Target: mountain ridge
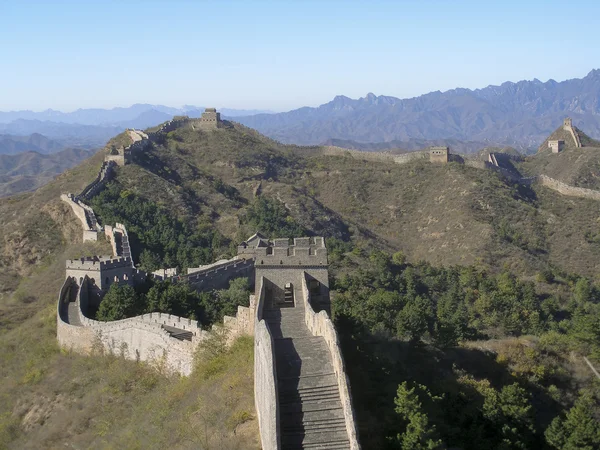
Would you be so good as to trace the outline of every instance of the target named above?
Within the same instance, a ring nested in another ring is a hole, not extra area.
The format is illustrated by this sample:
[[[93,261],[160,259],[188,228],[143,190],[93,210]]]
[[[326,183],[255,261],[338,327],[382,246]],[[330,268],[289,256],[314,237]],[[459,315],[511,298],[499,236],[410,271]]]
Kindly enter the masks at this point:
[[[600,135],[600,70],[594,69],[581,79],[576,78],[559,82],[550,79],[545,83],[535,79],[531,81],[508,82],[479,89],[456,88],[444,92],[436,91],[416,97],[403,99],[387,96],[377,96],[371,93],[358,99],[352,99],[339,95],[329,102],[314,108],[306,107],[283,113],[237,117],[236,120],[282,142],[303,145],[312,145],[332,139],[352,140],[363,143],[385,142],[394,140],[403,141],[414,139],[453,139],[471,141],[486,141],[492,144],[510,145],[520,148],[535,148],[554,128],[554,124],[569,115],[586,129],[592,137]]]

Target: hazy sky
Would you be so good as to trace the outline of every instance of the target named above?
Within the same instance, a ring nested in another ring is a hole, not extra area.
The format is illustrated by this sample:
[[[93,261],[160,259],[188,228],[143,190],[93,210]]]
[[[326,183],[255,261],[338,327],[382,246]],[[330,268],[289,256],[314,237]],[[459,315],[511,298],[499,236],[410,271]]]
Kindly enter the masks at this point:
[[[286,110],[306,105],[317,106],[340,94],[356,98],[371,92],[403,98],[458,87],[476,88],[511,80],[552,78],[558,81],[585,76],[591,69],[600,67],[600,0],[581,0],[576,2],[532,0],[484,1],[374,1],[292,0],[264,1],[161,1],[103,0],[53,1],[0,0],[0,110],[53,108],[66,111],[82,107],[128,106],[134,103],[211,105],[220,107]]]

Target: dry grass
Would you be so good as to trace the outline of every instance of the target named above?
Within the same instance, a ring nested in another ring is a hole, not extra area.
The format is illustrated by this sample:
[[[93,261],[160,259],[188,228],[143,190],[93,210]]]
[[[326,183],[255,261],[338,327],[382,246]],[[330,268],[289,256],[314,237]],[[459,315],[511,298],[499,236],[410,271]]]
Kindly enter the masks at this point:
[[[60,351],[56,343],[56,318],[54,301],[62,278],[60,264],[54,264],[38,272],[25,282],[38,287],[38,294],[31,291],[30,304],[20,304],[16,295],[3,308],[9,328],[3,327],[0,333],[0,448],[57,448],[69,445],[75,448],[165,448],[246,449],[259,448],[253,402],[253,343],[251,338],[240,338],[230,350],[201,358],[193,375],[188,378],[163,375],[159,368],[124,360],[120,357],[99,355],[88,357]]]
[[[579,187],[600,190],[600,148],[594,147],[573,148],[571,147],[557,154],[553,154],[550,149],[545,149],[532,156],[527,158],[525,162],[516,165],[522,170],[524,174],[531,175],[536,175],[543,174],[568,184]]]

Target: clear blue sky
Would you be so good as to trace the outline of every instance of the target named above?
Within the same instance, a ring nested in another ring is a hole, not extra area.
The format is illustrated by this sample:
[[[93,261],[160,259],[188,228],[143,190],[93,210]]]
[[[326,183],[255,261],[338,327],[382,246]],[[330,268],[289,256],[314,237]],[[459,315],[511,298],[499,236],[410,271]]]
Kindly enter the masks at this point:
[[[213,105],[219,107],[287,110],[305,105],[317,106],[340,94],[356,98],[371,92],[403,98],[458,87],[476,88],[521,79],[561,80],[583,76],[600,65],[600,0],[563,1],[511,0],[493,2],[449,0],[395,1],[274,0],[216,1],[122,1],[102,0],[54,1],[0,0],[0,110],[52,108],[67,111],[82,107],[128,106],[134,103]]]

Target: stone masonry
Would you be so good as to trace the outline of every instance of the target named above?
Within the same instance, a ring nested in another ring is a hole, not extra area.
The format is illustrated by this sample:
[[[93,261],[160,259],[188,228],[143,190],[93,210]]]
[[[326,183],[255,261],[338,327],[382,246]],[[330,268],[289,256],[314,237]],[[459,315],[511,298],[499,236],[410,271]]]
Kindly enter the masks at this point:
[[[573,127],[571,118],[565,118],[563,124],[563,128],[564,130],[569,132],[574,142],[575,147],[577,148],[581,148],[582,146],[577,130]]]
[[[249,307],[239,307],[235,317],[225,317],[223,327],[230,343],[235,337],[245,334],[255,335],[255,396],[263,449],[268,450],[291,449],[359,449],[348,381],[335,329],[329,318],[329,292],[327,252],[323,237],[270,240],[257,233],[239,246],[237,257],[193,270],[187,275],[170,278],[175,282],[188,282],[197,289],[210,289],[231,277],[255,275],[256,295],[251,296]],[[90,308],[97,307],[107,289],[114,283],[134,285],[152,275],[136,270],[130,258],[93,257],[66,261],[66,281],[59,294],[57,310],[57,338],[61,347],[82,353],[98,350],[164,367],[168,371],[188,375],[192,372],[195,351],[209,335],[195,321],[166,314],[155,313],[112,322],[99,322],[88,317]],[[202,279],[203,285],[193,285]]]
[[[215,108],[206,108],[204,113],[202,113],[201,117],[197,122],[197,123],[201,129],[208,130],[219,128],[222,124],[220,115]]]
[[[238,256],[254,257],[258,301],[256,330],[262,330],[255,335],[255,354],[259,355],[255,360],[255,382],[276,404],[275,411],[255,391],[263,449],[359,449],[350,393],[336,332],[329,318],[329,292],[327,251],[323,237],[312,237],[270,240],[257,233],[238,246]],[[265,366],[264,358],[271,359],[263,354],[265,346],[272,351],[273,373]],[[271,376],[277,387],[274,393],[266,388],[262,382]],[[277,430],[275,439],[272,430]]]
[[[563,140],[551,140],[549,141],[548,142],[548,148],[552,148],[552,153],[558,153],[564,149],[565,141]]]
[[[430,162],[435,163],[440,163],[444,164],[448,163],[449,157],[449,147],[431,147],[430,152]]]

